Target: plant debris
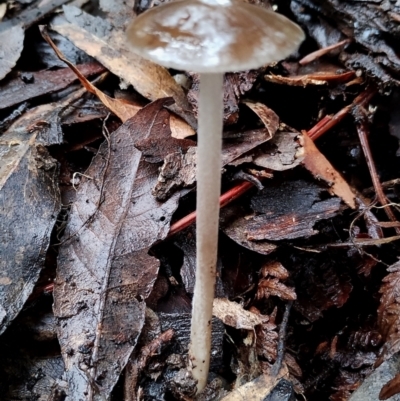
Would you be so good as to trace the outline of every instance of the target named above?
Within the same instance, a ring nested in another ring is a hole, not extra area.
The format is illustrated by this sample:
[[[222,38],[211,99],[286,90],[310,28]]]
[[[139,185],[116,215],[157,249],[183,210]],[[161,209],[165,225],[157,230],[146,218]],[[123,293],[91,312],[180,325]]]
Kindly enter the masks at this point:
[[[317,400],[344,401],[400,399],[399,354],[400,201],[399,104],[400,60],[398,50],[400,7],[395,1],[305,0],[254,2],[283,14],[303,25],[308,37],[297,52],[285,60],[254,70],[225,74],[224,83],[223,166],[214,174],[221,175],[220,224],[209,383],[202,394],[194,396],[196,386],[187,356],[196,260],[196,176],[198,75],[160,67],[131,53],[124,32],[134,14],[159,5],[162,1],[117,2],[111,1],[19,0],[0,4],[0,291],[0,400],[87,401],[156,401]]]

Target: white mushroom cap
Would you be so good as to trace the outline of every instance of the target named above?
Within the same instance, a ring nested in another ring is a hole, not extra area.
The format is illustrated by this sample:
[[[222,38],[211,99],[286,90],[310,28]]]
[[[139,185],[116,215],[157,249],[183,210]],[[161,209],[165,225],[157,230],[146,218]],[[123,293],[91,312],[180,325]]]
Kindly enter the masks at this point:
[[[127,35],[134,52],[163,66],[180,70],[188,70],[203,73],[225,72],[252,69],[283,59],[296,50],[305,37],[300,27],[283,16],[239,0],[177,0],[154,8],[137,17],[127,30]]]

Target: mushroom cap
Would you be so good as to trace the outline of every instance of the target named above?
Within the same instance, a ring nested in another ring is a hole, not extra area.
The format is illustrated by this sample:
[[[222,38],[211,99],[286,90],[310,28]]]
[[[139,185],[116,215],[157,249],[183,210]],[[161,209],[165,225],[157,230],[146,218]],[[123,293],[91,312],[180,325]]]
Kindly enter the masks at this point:
[[[300,27],[285,17],[274,12],[246,3],[241,0],[176,0],[151,9],[136,18],[127,29],[127,35],[133,51],[143,57],[166,67],[203,73],[226,72],[253,69],[287,57],[296,50],[305,37]]]

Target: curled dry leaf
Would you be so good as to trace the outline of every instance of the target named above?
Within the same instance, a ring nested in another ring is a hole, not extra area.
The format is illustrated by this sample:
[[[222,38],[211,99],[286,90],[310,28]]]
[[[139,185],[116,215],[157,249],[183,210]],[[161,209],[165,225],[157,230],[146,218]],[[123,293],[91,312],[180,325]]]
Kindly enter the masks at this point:
[[[377,362],[377,366],[385,360],[389,358],[400,351],[400,268],[400,262],[398,262],[387,269],[389,273],[383,280],[380,290],[381,295],[380,304],[378,311],[378,322],[380,331],[385,341],[380,357]]]
[[[45,28],[42,25],[41,29],[42,37],[46,40],[56,53],[59,58],[63,61],[71,68],[87,91],[97,96],[107,108],[120,118],[123,122],[134,116],[138,111],[141,107],[128,103],[120,99],[115,99],[108,96],[98,89],[91,83],[87,80],[83,74],[77,69],[77,67],[70,63],[58,49],[52,41]]]
[[[239,304],[235,302],[230,301],[225,298],[215,298],[213,304],[213,315],[219,318],[225,324],[232,327],[239,329],[253,330],[255,326],[262,324],[263,322],[259,315],[246,310]]]
[[[17,25],[0,32],[0,80],[4,78],[12,69],[16,64],[21,54],[23,48],[24,34],[24,29],[19,25]]]
[[[243,103],[251,109],[260,119],[269,133],[271,138],[274,136],[279,127],[279,118],[274,111],[263,104],[258,102],[244,101]]]
[[[149,248],[157,241],[165,238],[169,230],[170,219],[177,207],[179,196],[174,196],[162,205],[152,197],[151,190],[157,179],[157,165],[149,163],[142,159],[142,154],[135,146],[135,142],[153,137],[161,141],[170,140],[169,124],[163,124],[170,114],[164,107],[164,100],[160,100],[145,107],[113,133],[100,148],[80,185],[60,250],[57,277],[54,289],[54,312],[61,322],[58,333],[62,353],[66,366],[66,374],[71,400],[102,400],[108,397],[135,346],[143,324],[146,306],[144,301],[151,291],[158,272],[159,261],[148,254]]]
[[[335,169],[325,157],[317,148],[314,143],[304,131],[303,135],[299,138],[304,150],[304,155],[303,164],[316,178],[324,180],[329,186],[329,192],[341,198],[351,208],[355,209],[355,196],[350,187],[344,179]]]
[[[267,81],[280,84],[295,86],[299,86],[316,85],[339,84],[347,82],[351,80],[356,77],[354,70],[338,74],[325,72],[319,73],[307,74],[299,76],[291,76],[289,77],[279,76],[271,74],[264,77]]]
[[[151,100],[155,100],[167,97],[171,97],[175,100],[176,106],[171,108],[190,122],[192,126],[197,125],[189,111],[190,106],[183,90],[165,68],[153,63],[138,56],[127,48],[127,40],[124,32],[112,29],[112,26],[102,32],[95,30],[99,23],[99,18],[94,17],[73,6],[65,6],[64,11],[68,22],[57,21],[51,25],[53,29],[70,40],[76,46],[97,60],[113,73],[130,84],[142,95]]]
[[[324,47],[313,52],[302,58],[299,62],[300,65],[305,65],[314,61],[321,57],[334,51],[336,52],[351,42],[348,38],[337,43],[335,43],[329,46]]]

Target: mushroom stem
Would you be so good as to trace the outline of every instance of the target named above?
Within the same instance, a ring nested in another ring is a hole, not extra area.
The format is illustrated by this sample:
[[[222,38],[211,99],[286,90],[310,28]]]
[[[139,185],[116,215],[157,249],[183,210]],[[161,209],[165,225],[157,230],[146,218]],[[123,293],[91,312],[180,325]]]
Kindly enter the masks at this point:
[[[210,361],[211,341],[211,325],[216,273],[218,238],[219,206],[219,200],[221,185],[221,153],[223,118],[223,73],[205,73],[200,76],[198,135],[197,162],[197,217],[196,228],[197,244],[196,277],[193,300],[191,328],[191,341],[189,351],[189,356],[192,363],[192,375],[197,381],[197,393],[206,387]]]

